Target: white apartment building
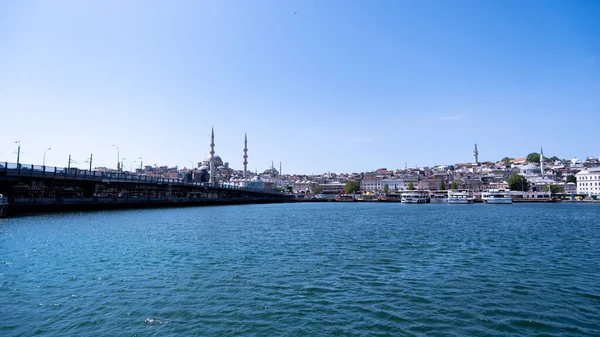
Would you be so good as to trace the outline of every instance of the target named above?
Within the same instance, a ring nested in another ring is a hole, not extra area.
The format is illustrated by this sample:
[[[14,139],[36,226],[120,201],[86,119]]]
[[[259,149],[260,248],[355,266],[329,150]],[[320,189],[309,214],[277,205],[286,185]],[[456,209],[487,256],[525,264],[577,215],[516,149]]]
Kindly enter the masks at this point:
[[[360,183],[360,187],[361,191],[370,192],[383,192],[385,184],[387,184],[390,192],[402,190],[405,188],[404,179],[384,178],[385,179],[377,178],[363,178]]]
[[[389,178],[385,179],[382,179],[380,183],[381,187],[381,191],[383,191],[383,187],[387,184],[390,192],[404,190],[405,188],[405,184],[403,179],[400,179]]]
[[[577,182],[577,194],[586,194],[589,196],[596,195],[600,195],[600,167],[588,168],[590,169],[580,171],[576,174]]]
[[[381,179],[379,178],[363,178],[360,182],[360,189],[361,191],[370,192],[376,192],[383,189],[383,185],[380,185]]]

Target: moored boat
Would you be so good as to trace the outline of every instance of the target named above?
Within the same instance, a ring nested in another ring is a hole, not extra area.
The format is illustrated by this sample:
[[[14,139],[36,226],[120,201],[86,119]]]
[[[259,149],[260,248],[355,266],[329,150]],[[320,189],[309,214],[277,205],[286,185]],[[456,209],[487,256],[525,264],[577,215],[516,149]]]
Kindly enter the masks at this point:
[[[430,201],[430,192],[427,190],[408,190],[410,191],[406,191],[402,192],[401,201],[403,203],[415,204],[418,203],[429,203]]]
[[[446,190],[435,190],[437,191],[432,191],[430,199],[430,203],[446,203],[447,201],[448,195],[448,191]]]
[[[485,190],[482,194],[482,199],[484,203],[491,204],[512,204],[512,194],[510,190],[504,189],[491,189]]]
[[[472,191],[468,190],[449,190],[448,193],[448,204],[469,204],[474,203],[475,199],[475,198]]]

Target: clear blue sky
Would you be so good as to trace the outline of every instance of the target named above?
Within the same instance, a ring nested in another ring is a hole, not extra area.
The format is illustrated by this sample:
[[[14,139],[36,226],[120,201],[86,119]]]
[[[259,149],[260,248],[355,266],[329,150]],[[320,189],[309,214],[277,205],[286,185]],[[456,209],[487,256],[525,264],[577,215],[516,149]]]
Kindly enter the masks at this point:
[[[525,156],[543,146],[545,154],[563,158],[600,156],[600,1],[332,1],[4,1],[0,2],[0,161],[16,162],[16,139],[22,142],[21,162],[41,164],[44,150],[51,147],[46,156],[46,165],[66,166],[69,153],[81,168],[91,152],[95,157],[94,166],[116,167],[117,145],[127,168],[142,155],[146,164],[189,166],[208,155],[211,127],[215,128],[217,153],[234,168],[242,168],[244,132],[248,133],[250,170],[262,171],[274,161],[277,168],[282,161],[284,173],[359,172],[385,167],[389,169],[471,161],[473,144],[476,140],[482,161]]]

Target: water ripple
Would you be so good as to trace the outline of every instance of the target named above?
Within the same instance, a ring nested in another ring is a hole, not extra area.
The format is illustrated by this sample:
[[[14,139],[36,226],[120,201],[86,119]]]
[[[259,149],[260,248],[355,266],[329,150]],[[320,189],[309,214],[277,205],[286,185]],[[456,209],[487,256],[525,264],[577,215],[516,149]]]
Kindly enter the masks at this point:
[[[2,220],[0,234],[0,313],[4,319],[0,329],[1,336],[108,335],[135,335],[304,336],[309,335],[368,336],[445,336],[450,335],[503,336],[507,335],[600,336],[600,225],[598,205],[512,205],[507,207],[427,205],[412,208],[399,204],[324,204],[260,205],[58,214]]]

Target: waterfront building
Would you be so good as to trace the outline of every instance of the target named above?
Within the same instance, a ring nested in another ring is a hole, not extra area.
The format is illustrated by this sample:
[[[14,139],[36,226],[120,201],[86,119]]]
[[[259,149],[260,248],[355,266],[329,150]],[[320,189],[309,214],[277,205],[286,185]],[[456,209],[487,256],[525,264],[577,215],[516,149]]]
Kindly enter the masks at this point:
[[[550,191],[544,192],[543,190],[541,191],[513,191],[511,192],[513,197],[513,199],[525,199],[529,200],[550,199],[552,198],[552,195]]]
[[[333,181],[335,182],[324,183],[319,185],[322,189],[322,193],[325,194],[336,194],[343,193],[345,185],[344,183],[337,181]]]
[[[582,170],[576,174],[577,182],[577,194],[585,194],[589,196],[600,196],[600,167],[593,167],[586,170]]]
[[[383,188],[381,184],[380,186],[381,178],[373,177],[368,177],[370,178],[365,178],[360,181],[360,190],[364,192],[376,192]]]
[[[562,192],[566,193],[575,194],[577,191],[577,184],[572,182],[568,182],[570,183],[562,183],[562,185],[561,185],[564,189],[564,191]]]
[[[320,185],[316,182],[312,181],[296,181],[294,184],[293,189],[295,193],[312,193],[313,188],[318,185]]]
[[[370,192],[374,193],[379,192],[383,192],[386,183],[390,192],[399,191],[405,189],[405,184],[404,179],[388,177],[390,178],[372,177],[368,177],[370,178],[365,178],[360,181],[360,190],[364,192]]]
[[[405,184],[403,179],[395,178],[385,178],[380,181],[381,190],[382,192],[384,187],[387,183],[390,192],[398,191],[406,189],[405,188]]]

